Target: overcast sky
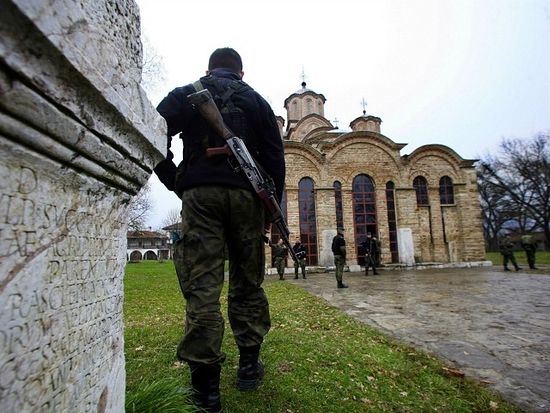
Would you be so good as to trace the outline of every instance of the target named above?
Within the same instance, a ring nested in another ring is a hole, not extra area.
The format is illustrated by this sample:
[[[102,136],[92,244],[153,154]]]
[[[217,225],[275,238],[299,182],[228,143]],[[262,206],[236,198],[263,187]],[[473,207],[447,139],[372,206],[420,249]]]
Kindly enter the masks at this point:
[[[382,118],[381,133],[396,142],[408,144],[401,151],[402,156],[425,144],[444,144],[466,159],[474,159],[496,150],[502,138],[529,138],[540,132],[550,132],[550,0],[282,0],[276,1],[224,0],[137,0],[141,12],[142,32],[165,63],[166,79],[149,98],[155,106],[173,88],[193,82],[204,74],[209,56],[214,49],[227,46],[235,48],[242,56],[246,81],[270,102],[275,113],[286,119],[284,100],[300,88],[303,72],[308,88],[325,96],[325,117],[342,130],[349,130],[349,124],[363,113],[362,99],[367,102],[366,113]],[[157,229],[170,209],[179,208],[179,200],[152,177],[152,194],[155,207],[148,224]]]

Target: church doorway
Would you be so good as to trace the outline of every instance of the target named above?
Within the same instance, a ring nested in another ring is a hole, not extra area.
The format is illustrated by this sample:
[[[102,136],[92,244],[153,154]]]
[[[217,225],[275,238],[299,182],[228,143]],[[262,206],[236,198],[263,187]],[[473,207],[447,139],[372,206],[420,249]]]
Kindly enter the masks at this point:
[[[361,243],[365,240],[368,232],[374,236],[378,237],[376,209],[376,202],[374,182],[370,176],[363,174],[354,177],[352,184],[352,195],[353,217],[355,238],[355,242],[358,260],[358,265],[365,265],[364,251],[361,247]]]

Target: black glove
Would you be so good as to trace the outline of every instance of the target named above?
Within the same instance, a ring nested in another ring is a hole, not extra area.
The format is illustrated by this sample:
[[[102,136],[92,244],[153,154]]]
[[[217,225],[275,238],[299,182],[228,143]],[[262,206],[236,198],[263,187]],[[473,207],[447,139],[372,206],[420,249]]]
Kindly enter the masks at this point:
[[[154,169],[155,174],[156,174],[161,182],[165,185],[168,190],[173,191],[175,190],[175,176],[177,168],[173,161],[167,158],[159,163]]]

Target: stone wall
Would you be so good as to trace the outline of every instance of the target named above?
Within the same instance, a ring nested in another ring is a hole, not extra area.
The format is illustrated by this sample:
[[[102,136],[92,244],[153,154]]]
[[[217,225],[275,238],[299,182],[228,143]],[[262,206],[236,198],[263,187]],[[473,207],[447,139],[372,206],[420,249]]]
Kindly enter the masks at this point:
[[[286,181],[288,226],[293,233],[299,229],[298,190],[300,180],[306,176],[314,180],[315,188],[318,251],[326,250],[327,233],[336,229],[336,216],[333,185],[338,180],[342,185],[342,199],[346,242],[348,253],[348,265],[357,264],[358,260],[354,229],[352,186],[354,178],[361,174],[369,175],[374,182],[378,233],[382,246],[381,262],[390,263],[392,258],[390,248],[387,204],[385,190],[388,180],[395,184],[395,201],[398,232],[408,239],[401,240],[401,263],[410,265],[416,262],[442,262],[483,261],[485,256],[479,200],[473,162],[461,158],[449,148],[439,145],[427,145],[418,149],[408,156],[401,156],[400,151],[404,145],[395,143],[382,135],[369,131],[356,131],[341,135],[323,133],[311,138],[315,142],[326,142],[312,146],[304,142],[285,141],[287,172]],[[428,182],[429,206],[418,206],[412,182],[417,175],[423,175]],[[454,204],[441,206],[439,196],[439,181],[442,176],[449,176],[453,181]],[[331,257],[319,254],[319,264],[329,266]]]
[[[141,50],[138,9],[133,1],[6,0],[2,2],[0,18],[0,412],[124,412],[125,375],[122,310],[123,300],[123,276],[126,259],[126,219],[129,202],[148,179],[155,164],[162,159],[165,146],[165,126],[139,86],[141,74]]]

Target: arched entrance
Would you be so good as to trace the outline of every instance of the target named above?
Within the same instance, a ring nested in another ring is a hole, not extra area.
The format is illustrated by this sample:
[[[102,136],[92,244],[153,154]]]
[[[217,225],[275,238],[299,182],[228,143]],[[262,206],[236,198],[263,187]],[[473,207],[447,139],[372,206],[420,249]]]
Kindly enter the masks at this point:
[[[141,261],[142,259],[142,255],[140,251],[133,251],[130,255],[130,261]]]
[[[355,177],[352,184],[352,194],[353,216],[355,239],[358,261],[359,265],[365,265],[364,252],[360,246],[365,239],[368,231],[374,236],[378,236],[376,210],[376,202],[374,182],[370,176],[362,174]]]
[[[156,260],[158,259],[157,254],[153,251],[150,250],[145,253],[144,258],[146,260]]]

